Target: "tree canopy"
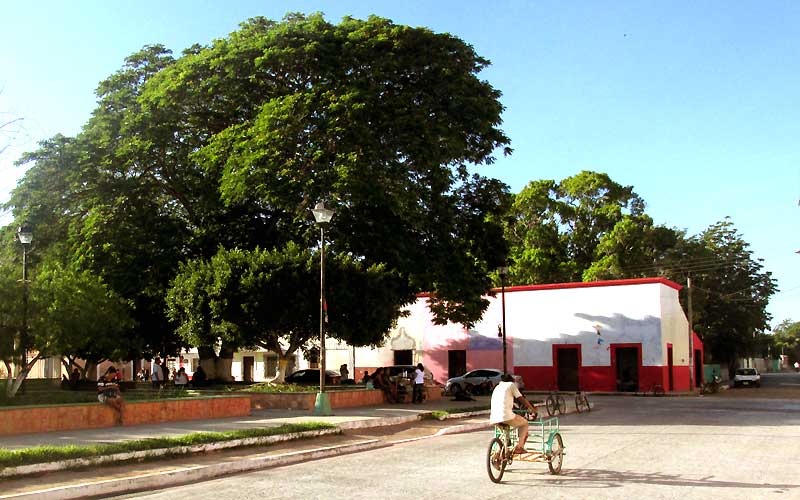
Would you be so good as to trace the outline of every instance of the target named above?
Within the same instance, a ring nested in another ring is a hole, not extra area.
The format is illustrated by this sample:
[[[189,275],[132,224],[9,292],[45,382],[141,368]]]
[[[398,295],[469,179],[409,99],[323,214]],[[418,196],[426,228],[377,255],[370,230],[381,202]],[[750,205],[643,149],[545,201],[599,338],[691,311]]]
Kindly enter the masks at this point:
[[[317,245],[317,231],[309,210],[322,198],[337,211],[329,230],[330,281],[347,280],[331,298],[331,333],[358,345],[377,343],[400,311],[419,292],[430,292],[437,321],[476,322],[487,305],[482,296],[492,287],[488,272],[505,261],[506,246],[499,221],[509,204],[508,187],[501,182],[471,172],[472,166],[492,164],[495,152],[510,153],[508,138],[502,133],[500,93],[478,75],[489,63],[458,37],[400,25],[379,17],[330,23],[320,15],[290,14],[281,22],[256,17],[242,24],[239,30],[206,46],[194,45],[176,57],[162,45],[149,45],[127,58],[122,68],[97,86],[98,106],[77,138],[54,137],[19,162],[31,166],[9,202],[18,223],[24,220],[42,230],[37,251],[68,255],[69,266],[91,272],[129,304],[133,322],[129,332],[139,353],[168,352],[189,341],[208,353],[220,333],[232,349],[273,337],[278,325],[293,336],[305,330],[316,299],[282,311],[280,321],[234,289],[245,282],[227,282],[230,308],[216,310],[212,286],[224,286],[219,273],[226,268],[257,277],[263,300],[297,296],[309,277],[309,251]],[[288,267],[306,271],[285,276],[274,269]],[[373,293],[379,284],[386,292]]]
[[[510,280],[512,284],[547,283],[663,276],[685,286],[691,277],[693,305],[692,325],[704,340],[706,351],[714,361],[734,366],[739,357],[757,354],[763,342],[760,336],[767,328],[770,317],[766,310],[769,298],[777,289],[771,274],[763,269],[763,262],[753,257],[748,245],[729,219],[714,224],[698,235],[690,236],[683,231],[654,224],[646,213],[644,200],[634,193],[632,186],[620,186],[606,174],[585,171],[559,182],[547,180],[530,182],[514,199],[505,230],[510,248]],[[687,288],[681,297],[685,306]]]

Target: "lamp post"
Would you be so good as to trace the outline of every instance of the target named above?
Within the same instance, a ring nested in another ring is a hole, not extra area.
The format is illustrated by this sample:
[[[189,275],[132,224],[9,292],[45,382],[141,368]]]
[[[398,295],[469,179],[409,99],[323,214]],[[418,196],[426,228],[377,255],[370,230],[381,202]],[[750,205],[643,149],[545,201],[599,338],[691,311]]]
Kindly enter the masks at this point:
[[[326,372],[325,357],[325,316],[326,312],[325,295],[325,244],[324,229],[331,220],[334,214],[334,211],[325,207],[324,202],[318,202],[312,211],[316,222],[320,229],[321,248],[320,257],[320,341],[319,362],[320,378],[319,391],[316,398],[313,414],[323,416],[332,414],[329,400],[325,390],[325,376]]]
[[[501,283],[502,327],[503,364],[503,373],[508,373],[507,368],[507,353],[506,330],[505,303],[505,282],[508,272],[508,266],[504,266],[497,269],[500,277]]]
[[[23,248],[23,268],[22,272],[23,292],[23,307],[22,330],[20,334],[21,364],[18,373],[24,370],[27,365],[27,326],[28,304],[28,290],[27,267],[27,253],[28,247],[31,243],[33,238],[32,230],[27,223],[23,223],[17,230],[17,237]]]

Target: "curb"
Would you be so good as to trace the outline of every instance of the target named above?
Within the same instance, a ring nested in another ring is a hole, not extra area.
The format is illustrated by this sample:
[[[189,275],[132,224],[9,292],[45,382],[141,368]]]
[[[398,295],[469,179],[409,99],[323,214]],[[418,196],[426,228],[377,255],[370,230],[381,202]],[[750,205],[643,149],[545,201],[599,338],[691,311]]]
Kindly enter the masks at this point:
[[[214,478],[219,476],[293,464],[309,460],[324,458],[391,446],[379,440],[370,440],[348,445],[322,448],[267,457],[257,457],[228,463],[191,467],[164,472],[66,486],[3,496],[0,499],[31,500],[45,497],[54,500],[68,500],[80,498],[105,496],[132,493],[138,491],[176,486]]]
[[[182,468],[169,471],[51,488],[9,495],[0,495],[0,500],[12,499],[19,500],[46,498],[56,500],[69,500],[81,498],[127,494],[150,489],[159,489],[212,479],[220,476],[263,469],[393,446],[399,444],[450,434],[464,433],[489,428],[489,422],[448,426],[431,435],[389,442],[375,439],[347,445],[334,446],[270,456],[260,456],[234,462]],[[213,443],[188,447],[180,447],[183,452],[230,448],[245,442],[255,444],[285,441],[299,437],[338,434],[343,430],[397,425],[421,420],[430,416],[430,412],[409,416],[345,422],[334,428],[258,438],[248,438],[234,442]],[[82,465],[101,463],[97,460],[112,461],[111,455],[94,459],[81,459],[13,468],[17,469],[37,467],[37,472],[62,470],[58,468],[44,468],[55,464],[78,463]],[[138,459],[141,454],[150,452],[150,457],[174,452],[175,448],[113,455],[117,460],[122,456]],[[451,415],[454,418],[485,414],[487,410]],[[4,475],[11,475],[10,467],[0,471]]]
[[[316,437],[342,433],[341,428],[333,428],[310,431],[306,431],[277,435],[239,439],[196,445],[154,449],[100,456],[74,459],[4,468],[0,469],[0,478],[16,477],[47,472],[55,472],[73,468],[126,461],[138,460],[169,455],[179,455],[220,450],[244,446],[265,445],[305,438]]]

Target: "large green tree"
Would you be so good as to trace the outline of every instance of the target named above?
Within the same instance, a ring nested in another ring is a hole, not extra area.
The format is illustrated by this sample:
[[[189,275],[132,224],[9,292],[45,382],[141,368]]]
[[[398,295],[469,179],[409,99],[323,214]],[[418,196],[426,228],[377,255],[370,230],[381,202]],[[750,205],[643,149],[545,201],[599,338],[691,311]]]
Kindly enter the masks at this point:
[[[278,353],[280,370],[277,381],[282,379],[288,358],[319,337],[319,256],[292,243],[281,249],[245,251],[238,249],[228,250],[222,249],[210,260],[193,260],[182,266],[168,297],[170,315],[178,324],[181,335],[195,345],[207,345],[220,341],[222,346],[256,346]],[[400,313],[396,304],[412,301],[413,295],[404,279],[380,265],[365,266],[364,262],[338,253],[326,261],[326,273],[331,283],[326,292],[326,329],[329,335],[355,346],[376,345],[381,343]],[[230,373],[230,367],[220,359],[215,366],[204,366],[211,376],[224,377]]]
[[[795,322],[789,319],[786,319],[774,328],[774,344],[781,354],[786,354],[789,358],[790,362],[800,360],[800,322]]]
[[[771,317],[767,311],[769,299],[777,290],[777,285],[770,272],[764,270],[762,261],[753,257],[749,245],[738,232],[730,219],[726,219],[712,225],[697,237],[687,243],[688,253],[696,259],[687,261],[695,265],[685,265],[682,271],[691,275],[693,287],[693,301],[699,305],[692,319],[694,327],[703,338],[706,350],[716,362],[727,364],[731,369],[735,368],[738,358],[754,354],[759,342],[758,335],[768,329]]]
[[[308,209],[324,197],[338,211],[330,230],[332,253],[349,253],[371,264],[384,264],[406,278],[414,290],[432,292],[433,309],[441,321],[475,322],[487,304],[480,296],[491,286],[486,272],[504,260],[505,247],[499,227],[486,219],[502,211],[508,189],[502,183],[469,173],[468,164],[492,163],[494,150],[510,142],[497,127],[500,122],[499,92],[476,76],[487,63],[468,45],[453,36],[397,25],[375,16],[366,21],[347,18],[337,25],[326,22],[321,15],[290,15],[281,24],[256,17],[227,38],[186,54],[154,78],[143,95],[147,122],[169,127],[182,142],[202,146],[185,157],[185,164],[201,166],[206,175],[219,176],[222,199],[230,209],[241,206],[259,209],[254,218],[269,225],[262,233],[273,238],[263,246],[282,246],[286,241],[313,242],[317,236]]]
[[[6,395],[11,397],[15,395],[36,361],[51,356],[62,356],[66,354],[80,355],[84,360],[98,362],[105,359],[120,359],[126,351],[126,339],[119,334],[131,326],[128,305],[115,294],[95,275],[88,271],[81,271],[62,265],[55,261],[48,261],[39,267],[30,283],[14,283],[7,278],[13,275],[5,272],[0,273],[7,282],[1,284],[3,297],[0,301],[0,358],[5,365],[7,377]],[[26,304],[20,299],[25,293],[28,298]]]
[[[470,172],[473,166],[492,163],[497,148],[508,154],[508,139],[501,130],[499,92],[478,76],[487,63],[468,44],[451,35],[398,25],[377,17],[331,24],[320,15],[289,15],[281,23],[258,17],[242,24],[241,29],[206,46],[192,46],[176,58],[162,46],[151,45],[127,58],[122,69],[98,85],[98,107],[78,138],[55,138],[24,160],[33,166],[11,204],[18,221],[52,225],[51,243],[64,245],[78,266],[92,271],[132,305],[139,352],[168,351],[196,337],[174,338],[164,299],[182,261],[207,262],[222,249],[281,251],[291,243],[301,248],[314,248],[318,233],[308,210],[323,197],[337,212],[329,231],[331,261],[357,263],[361,270],[351,276],[355,287],[372,285],[370,269],[380,269],[382,278],[401,282],[383,319],[392,317],[420,291],[429,291],[437,321],[475,322],[487,306],[482,296],[491,286],[487,273],[505,260],[506,247],[498,221],[509,200],[505,184]],[[215,338],[202,338],[201,355],[217,355]],[[309,311],[289,308],[297,324],[303,324]],[[290,285],[278,279],[264,284],[277,293]],[[237,346],[227,342],[218,355],[229,357]],[[340,319],[353,322],[366,315],[350,312]],[[365,289],[354,288],[349,293],[364,295]]]
[[[633,190],[633,186],[623,186],[615,182],[606,174],[589,171],[583,171],[559,182],[548,180],[533,181],[514,197],[505,231],[510,248],[510,278],[513,283],[550,283],[602,279],[627,275],[627,269],[649,259],[653,251],[649,244],[659,238],[650,218],[644,214],[644,202]]]

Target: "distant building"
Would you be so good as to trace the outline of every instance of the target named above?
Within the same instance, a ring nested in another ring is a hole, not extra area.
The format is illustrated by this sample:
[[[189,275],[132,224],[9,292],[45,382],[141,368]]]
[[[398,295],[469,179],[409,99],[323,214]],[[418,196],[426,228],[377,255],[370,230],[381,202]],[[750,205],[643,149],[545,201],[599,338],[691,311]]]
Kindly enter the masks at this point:
[[[527,390],[543,390],[632,391],[647,390],[654,384],[660,384],[668,391],[688,391],[690,382],[688,322],[678,300],[680,285],[662,278],[640,279],[507,287],[505,291],[508,370],[524,377]],[[471,330],[455,324],[435,325],[424,294],[409,309],[409,316],[400,319],[386,344],[378,349],[356,349],[355,358],[358,371],[386,365],[422,362],[438,383],[476,368],[502,368],[502,297],[498,288],[482,318]],[[703,345],[697,335],[693,333],[694,360],[695,385],[702,380]]]

